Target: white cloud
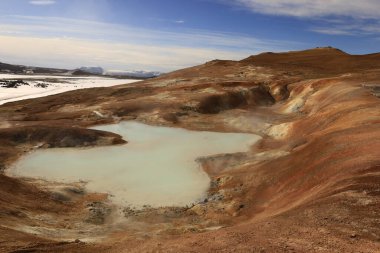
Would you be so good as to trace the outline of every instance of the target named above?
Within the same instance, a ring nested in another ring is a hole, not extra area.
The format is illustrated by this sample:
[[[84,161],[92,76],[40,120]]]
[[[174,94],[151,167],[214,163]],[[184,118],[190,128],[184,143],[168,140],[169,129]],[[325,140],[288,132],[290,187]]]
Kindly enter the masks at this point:
[[[181,19],[168,19],[162,18],[150,17],[149,20],[157,22],[171,23],[184,24],[185,22],[185,20]]]
[[[54,0],[33,0],[29,1],[30,4],[35,5],[51,5],[56,3],[56,1]]]
[[[358,1],[338,0],[233,0],[234,2],[255,12],[266,14],[291,16],[298,17],[309,18],[331,16],[345,16],[359,18],[380,18],[380,0],[362,0]]]
[[[347,30],[343,28],[337,27],[314,27],[316,28],[311,28],[310,31],[311,31],[322,34],[331,35],[345,35],[350,36],[357,35],[353,31]]]
[[[91,21],[76,20],[61,18],[51,18],[16,16],[0,17],[0,60],[9,61],[16,63],[71,68],[83,65],[94,66],[101,66],[110,69],[141,69],[167,71],[198,64],[214,59],[240,59],[261,51],[278,51],[294,49],[299,45],[291,42],[281,41],[262,40],[239,34],[214,32],[201,30],[188,30],[181,32],[173,32],[159,31]],[[26,58],[31,60],[25,62]]]
[[[333,35],[348,35],[352,36],[369,35],[378,35],[380,32],[379,26],[380,22],[380,0],[362,0],[358,1],[340,0],[235,0],[231,1],[221,0],[225,3],[232,3],[253,12],[268,15],[272,15],[293,17],[308,20],[313,25],[307,30],[322,34]]]
[[[326,22],[322,25],[313,27],[310,29],[311,31],[323,34],[334,35],[350,35],[348,36],[379,35],[380,33],[380,20],[373,20],[375,19],[367,20],[363,19],[355,20],[349,19],[344,22]]]

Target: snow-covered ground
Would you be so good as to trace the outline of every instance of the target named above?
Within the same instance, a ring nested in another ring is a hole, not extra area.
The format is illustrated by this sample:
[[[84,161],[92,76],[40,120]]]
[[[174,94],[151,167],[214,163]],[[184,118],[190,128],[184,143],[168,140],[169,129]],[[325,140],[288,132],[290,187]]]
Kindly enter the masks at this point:
[[[25,99],[41,97],[60,93],[72,90],[96,87],[106,87],[136,82],[140,80],[107,78],[99,77],[75,77],[71,76],[27,75],[0,74],[0,82],[6,80],[22,80],[30,85],[22,85],[15,88],[10,88],[0,87],[0,105],[6,103]],[[38,84],[48,84],[48,86],[44,88],[34,86]]]

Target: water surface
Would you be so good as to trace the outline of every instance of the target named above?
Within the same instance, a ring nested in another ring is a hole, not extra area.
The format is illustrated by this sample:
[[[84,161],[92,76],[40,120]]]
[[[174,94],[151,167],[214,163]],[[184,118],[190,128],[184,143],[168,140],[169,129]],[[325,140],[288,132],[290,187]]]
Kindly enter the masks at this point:
[[[119,204],[140,207],[144,205],[149,205],[154,207],[163,206],[184,206],[195,202],[205,197],[210,181],[207,175],[195,160],[199,157],[224,153],[230,153],[246,151],[250,145],[259,139],[257,135],[234,133],[223,133],[199,131],[190,131],[184,129],[152,126],[132,121],[111,125],[98,126],[93,128],[121,134],[128,144],[108,147],[100,147],[84,149],[56,149],[38,150],[27,155],[17,162],[11,172],[14,176],[38,177],[53,181],[76,182],[80,180],[88,182],[86,186],[89,191],[109,193],[113,201]]]

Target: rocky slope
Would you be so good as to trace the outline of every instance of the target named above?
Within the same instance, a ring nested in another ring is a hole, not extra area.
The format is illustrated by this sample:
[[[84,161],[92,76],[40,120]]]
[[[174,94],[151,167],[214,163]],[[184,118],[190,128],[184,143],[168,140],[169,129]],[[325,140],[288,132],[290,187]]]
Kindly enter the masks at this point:
[[[320,48],[310,50],[277,54],[267,53],[250,57],[241,61],[212,61],[202,65],[174,72],[136,84],[74,91],[42,98],[9,103],[0,107],[0,163],[3,171],[23,153],[36,148],[101,145],[110,145],[124,142],[118,135],[84,128],[93,125],[132,119],[150,124],[173,126],[201,130],[256,133],[262,136],[262,140],[245,153],[218,155],[199,159],[212,180],[208,199],[188,208],[167,208],[136,210],[124,209],[122,217],[115,215],[117,209],[108,202],[103,194],[86,193],[80,185],[60,185],[35,179],[13,179],[4,174],[0,175],[0,252],[15,252],[380,252],[380,104],[379,95],[380,79],[380,54],[353,56],[333,48]]]

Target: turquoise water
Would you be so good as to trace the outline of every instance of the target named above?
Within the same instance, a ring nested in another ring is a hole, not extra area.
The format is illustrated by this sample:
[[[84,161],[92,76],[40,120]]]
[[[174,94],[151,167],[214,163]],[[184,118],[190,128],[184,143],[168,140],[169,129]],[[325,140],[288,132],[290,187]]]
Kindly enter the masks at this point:
[[[256,142],[261,137],[251,134],[207,132],[203,131],[190,131],[185,129],[153,126],[131,121],[126,121],[118,124],[93,127],[95,129],[113,132],[121,135],[129,142],[125,145],[79,149],[70,148],[64,149],[52,149],[38,150],[26,155],[18,161],[11,170],[12,175],[25,177],[42,178],[50,181],[69,182],[85,181],[87,190],[95,192],[108,193],[111,200],[118,204],[138,207],[149,205],[153,207],[166,206],[184,206],[195,202],[205,197],[209,187],[210,179],[195,160],[199,157],[225,153],[230,153],[246,151],[250,145]]]

